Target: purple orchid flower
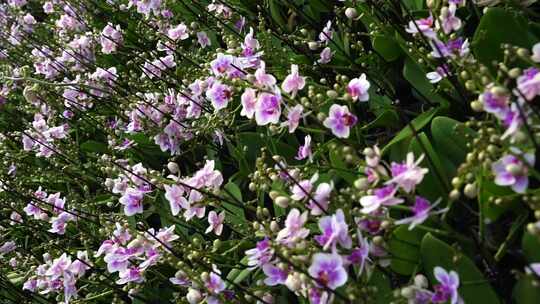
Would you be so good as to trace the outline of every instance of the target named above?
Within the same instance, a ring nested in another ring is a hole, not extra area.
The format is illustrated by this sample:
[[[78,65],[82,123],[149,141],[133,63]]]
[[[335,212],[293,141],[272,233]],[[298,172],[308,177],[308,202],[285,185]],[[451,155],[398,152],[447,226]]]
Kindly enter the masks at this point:
[[[347,272],[343,266],[343,260],[341,256],[334,253],[330,254],[322,253],[316,253],[313,257],[312,262],[308,270],[309,275],[315,279],[318,285],[325,286],[333,290],[343,285],[347,282],[348,276]]]
[[[347,93],[351,96],[353,101],[357,101],[358,100],[363,102],[368,101],[369,97],[369,95],[368,91],[370,87],[370,83],[367,79],[365,74],[364,73],[358,78],[352,78],[347,86]]]
[[[396,187],[392,185],[389,185],[382,188],[376,189],[374,191],[374,195],[363,196],[360,200],[360,202],[363,207],[362,212],[368,214],[377,210],[382,206],[390,206],[399,204],[405,201],[401,198],[396,198],[395,195],[397,191]]]
[[[305,212],[301,214],[299,210],[294,207],[287,216],[285,223],[285,228],[279,231],[276,238],[276,242],[283,244],[289,247],[293,247],[295,243],[299,240],[305,239],[310,233],[309,229],[303,227],[307,221],[308,214]]]
[[[352,245],[352,241],[348,233],[348,224],[346,223],[344,214],[342,210],[338,208],[337,213],[331,216],[327,216],[320,218],[319,223],[319,227],[322,233],[323,234],[315,236],[315,240],[322,246],[323,246],[323,250],[327,250],[331,247],[335,251],[337,244],[340,244],[343,248],[350,249]]]
[[[218,214],[214,211],[210,211],[208,217],[208,221],[210,225],[205,232],[205,233],[209,233],[213,231],[217,236],[220,236],[223,230],[223,224],[225,217],[225,213],[223,210],[222,212]]]
[[[131,216],[135,214],[143,212],[143,207],[142,203],[144,196],[143,192],[137,189],[133,188],[128,188],[119,200],[119,201],[124,207],[124,212],[126,216]]]
[[[483,107],[485,111],[494,115],[500,119],[504,119],[508,110],[510,101],[510,97],[507,95],[503,95],[499,96],[488,91],[483,93],[483,94],[479,96],[479,100],[483,103]]]
[[[281,114],[281,96],[278,94],[262,93],[258,96],[258,100],[255,107],[255,118],[257,125],[261,126],[266,124],[271,123],[275,124],[279,122],[279,118]]]
[[[428,171],[428,169],[417,166],[423,161],[424,155],[421,155],[415,162],[413,153],[409,152],[407,155],[407,160],[403,163],[392,163],[391,166],[392,179],[386,182],[386,184],[390,184],[394,183],[401,187],[405,192],[409,193],[422,181],[424,176]]]
[[[298,69],[298,65],[293,64],[292,66],[291,64],[291,73],[288,75],[286,77],[282,84],[282,88],[284,92],[288,93],[292,93],[292,97],[296,96],[296,93],[304,88],[305,84],[305,77],[301,77],[299,74]]]
[[[448,35],[453,31],[456,31],[460,29],[462,24],[461,20],[455,15],[457,9],[456,5],[451,5],[448,7],[443,7],[441,10],[441,14],[437,23],[437,28],[442,28],[444,33]]]
[[[434,287],[435,291],[431,299],[433,303],[444,303],[450,300],[450,304],[456,304],[462,302],[462,301],[458,293],[458,290],[460,283],[458,274],[454,271],[447,272],[446,270],[440,267],[435,267],[434,272],[435,277],[440,284]]]
[[[229,86],[225,85],[218,81],[215,81],[210,88],[206,93],[206,97],[211,101],[213,106],[215,110],[219,110],[227,107],[228,103],[232,97],[232,90]]]
[[[420,33],[425,36],[431,39],[436,38],[436,34],[434,30],[434,20],[433,16],[430,15],[430,16],[426,18],[420,19],[414,21],[410,21],[407,28],[406,27],[406,32],[415,35],[418,33]]]
[[[184,196],[184,189],[177,185],[168,186],[170,185],[164,185],[165,192],[165,197],[169,202],[171,210],[172,215],[175,216],[180,212],[180,209],[187,209],[190,207],[188,202]]]
[[[359,265],[359,274],[362,273],[366,263],[369,259],[369,255],[371,248],[371,246],[367,239],[368,238],[363,237],[359,230],[358,237],[358,247],[354,248],[351,253],[346,259],[347,262],[355,265]]]
[[[286,279],[287,281],[288,273],[280,268],[275,266],[271,264],[265,264],[262,268],[264,273],[267,277],[264,279],[264,283],[268,286],[273,286],[285,284]]]
[[[255,108],[257,103],[256,90],[255,90],[251,88],[246,88],[244,92],[241,96],[241,100],[242,108],[240,115],[252,119],[255,113]]]
[[[540,94],[540,69],[533,67],[524,70],[522,75],[517,78],[517,88],[524,96],[528,101],[532,100],[535,97]]]
[[[431,206],[428,200],[420,196],[416,196],[415,203],[412,209],[413,213],[413,216],[402,219],[395,222],[396,225],[410,224],[408,229],[411,230],[416,226],[423,223],[430,215],[439,214],[445,212],[449,209],[447,208],[434,212],[430,213],[430,211],[438,205],[442,201],[439,199]]]
[[[300,120],[302,117],[303,111],[304,109],[302,105],[298,104],[289,110],[287,116],[287,122],[283,123],[282,122],[282,126],[287,126],[289,131],[289,133],[294,133],[298,126],[299,126]]]
[[[304,141],[304,145],[302,145],[300,146],[296,157],[294,159],[301,160],[308,158],[311,158],[312,154],[311,147],[311,137],[310,135],[306,135]]]
[[[354,126],[357,122],[357,117],[349,112],[348,106],[341,106],[334,103],[330,108],[329,112],[329,116],[324,120],[323,125],[331,130],[334,135],[340,138],[348,138],[350,133],[350,128]]]
[[[321,51],[320,55],[320,59],[317,60],[317,63],[321,64],[325,64],[329,63],[332,59],[333,55],[333,53],[330,47],[326,47]]]
[[[170,28],[167,32],[167,36],[171,39],[175,41],[178,40],[184,40],[190,37],[189,36],[189,35],[187,26],[183,23],[182,23],[178,25]]]
[[[253,269],[259,267],[261,267],[266,264],[269,263],[272,258],[274,252],[270,245],[270,241],[267,237],[261,241],[257,242],[256,247],[252,249],[245,251],[245,253],[248,258],[248,265]]]
[[[523,153],[515,148],[511,150],[514,154],[519,155],[527,162],[525,163],[518,157],[514,155],[506,155],[494,163],[492,165],[492,170],[495,175],[495,184],[502,186],[510,186],[516,193],[524,193],[528,186],[529,181],[528,176],[528,166],[534,166],[535,160],[534,154],[528,153]]]

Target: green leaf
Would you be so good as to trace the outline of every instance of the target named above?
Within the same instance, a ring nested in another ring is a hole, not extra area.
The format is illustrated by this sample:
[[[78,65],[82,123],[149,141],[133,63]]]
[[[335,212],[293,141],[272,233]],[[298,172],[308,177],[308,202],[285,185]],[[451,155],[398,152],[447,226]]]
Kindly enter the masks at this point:
[[[347,167],[343,157],[343,153],[340,153],[340,149],[331,149],[329,152],[329,156],[332,167],[334,167],[337,176],[346,180],[347,182],[352,184],[358,177],[358,176],[350,171],[351,169]]]
[[[420,243],[425,232],[417,229],[411,231],[405,226],[400,226],[392,232],[392,234],[388,242],[388,249],[392,257],[390,266],[393,271],[403,275],[411,275],[418,269],[420,262]]]
[[[474,131],[455,120],[444,116],[440,116],[433,119],[431,126],[431,133],[433,137],[434,144],[438,153],[445,156],[456,166],[458,166],[463,162],[468,151],[467,145],[468,141],[464,135],[474,135]]]
[[[531,275],[528,275],[523,277],[518,281],[514,287],[513,291],[512,296],[516,304],[537,304],[540,297],[540,287],[533,285],[534,279]]]
[[[416,160],[424,153],[424,158],[420,164],[421,167],[428,168],[428,172],[421,183],[417,188],[419,193],[430,200],[435,201],[446,193],[450,187],[448,176],[438,155],[435,151],[428,138],[425,133],[419,133],[418,136],[413,138],[409,147],[409,151],[413,152]]]
[[[270,14],[272,18],[282,29],[286,28],[287,23],[285,19],[282,15],[281,12],[286,10],[281,8],[277,1],[271,0],[269,0],[269,6]]]
[[[429,81],[426,76],[426,71],[423,71],[420,65],[415,62],[415,60],[410,57],[406,57],[405,64],[403,70],[403,75],[406,80],[423,96],[429,100],[429,101],[446,105],[449,103],[439,95],[434,92],[435,88]]]
[[[231,216],[229,216],[232,222],[237,224],[245,222],[245,216],[244,209],[237,205],[243,202],[242,195],[240,188],[233,182],[229,182],[223,187],[228,191],[225,191],[225,195],[230,198],[231,202],[222,202],[222,203]]]
[[[416,132],[420,132],[421,129],[429,123],[439,110],[441,108],[437,107],[429,110],[421,114],[411,121],[413,127]],[[389,148],[393,145],[399,142],[412,136],[413,132],[409,125],[406,125],[382,150],[383,155],[387,150]]]
[[[107,152],[108,148],[106,144],[93,140],[88,140],[80,145],[80,150],[86,152],[102,154]]]
[[[501,45],[507,43],[512,45],[529,49],[538,39],[530,32],[527,23],[527,18],[521,15],[516,12],[501,8],[489,8],[486,13],[482,17],[474,35],[472,42],[472,50],[478,60],[487,66],[492,68],[492,61],[500,62],[505,57]]]
[[[373,38],[372,44],[373,42],[373,47],[377,53],[379,53],[386,61],[391,62],[399,58],[403,53],[398,43],[391,37],[383,35],[378,35]]]
[[[391,302],[393,298],[393,291],[391,287],[391,282],[390,278],[378,269],[374,271],[369,280],[369,285],[377,287],[377,291],[374,295],[375,298],[373,303],[380,304],[386,304]]]
[[[496,304],[500,303],[499,299],[489,283],[472,261],[467,257],[463,255],[442,241],[428,233],[424,237],[421,243],[421,254],[423,266],[426,274],[433,285],[438,283],[434,277],[433,270],[437,265],[448,271],[454,270],[458,273],[460,280],[460,286],[458,291],[465,303],[485,303]]]
[[[524,254],[527,259],[528,262],[531,263],[540,262],[540,238],[527,232],[526,231],[523,235],[522,240],[522,249]]]
[[[423,9],[423,5],[424,1],[422,0],[403,0],[403,4],[410,10],[419,10]]]
[[[228,273],[226,277],[228,281],[232,281],[236,284],[238,284],[248,277],[252,270],[248,268],[243,269],[235,268]],[[248,261],[248,257],[246,255],[240,262],[239,264],[244,265],[246,265]]]
[[[480,183],[478,201],[483,212],[483,216],[491,221],[495,221],[503,214],[508,210],[515,208],[519,202],[515,201],[511,202],[507,202],[501,205],[497,205],[489,200],[492,197],[498,198],[508,196],[513,194],[512,190],[508,187],[504,187],[496,185],[493,180],[489,178],[484,174],[480,178]]]

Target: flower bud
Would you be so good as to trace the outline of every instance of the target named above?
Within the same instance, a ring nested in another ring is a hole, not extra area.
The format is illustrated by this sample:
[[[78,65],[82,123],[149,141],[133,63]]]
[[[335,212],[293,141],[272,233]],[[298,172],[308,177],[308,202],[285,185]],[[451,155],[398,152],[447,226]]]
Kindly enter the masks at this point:
[[[107,178],[105,182],[105,186],[108,188],[112,188],[114,186],[114,182],[111,178]]]
[[[47,221],[48,221],[49,217],[48,214],[44,213],[41,213],[40,216],[40,220]]]
[[[510,164],[505,167],[506,171],[507,171],[511,174],[515,176],[518,175],[522,174],[523,170],[523,168],[521,165],[515,164]]]
[[[334,90],[328,90],[326,93],[327,96],[332,99],[336,99],[338,97],[338,93]]]
[[[460,195],[460,191],[456,189],[455,189],[451,191],[449,195],[449,199],[452,201],[454,201],[458,199],[459,199]]]
[[[197,290],[192,288],[189,288],[186,297],[188,303],[192,304],[196,304],[202,301],[202,294]]]
[[[428,286],[428,282],[427,278],[423,275],[421,274],[419,274],[415,276],[414,280],[414,284],[418,287],[423,288],[427,288]]]
[[[358,178],[354,183],[354,187],[359,190],[365,190],[369,186],[369,182],[368,182],[367,178]]]
[[[470,104],[471,109],[476,112],[479,112],[483,111],[483,103],[477,100],[473,101]]]
[[[289,204],[290,201],[288,197],[282,196],[278,196],[274,201],[276,205],[277,205],[282,208],[287,208]]]
[[[207,281],[209,280],[209,273],[207,272],[203,272],[200,277],[202,281],[206,282]]]
[[[476,197],[477,195],[477,188],[476,183],[471,183],[473,184],[468,184],[464,187],[464,191],[465,196],[471,199]]]
[[[521,57],[526,57],[530,55],[530,53],[528,49],[523,48],[519,48],[517,51],[517,55]]]
[[[363,150],[363,154],[368,157],[373,157],[375,156],[375,152],[372,148],[368,147]]]
[[[301,281],[300,277],[298,273],[291,273],[293,274],[289,274],[285,282],[285,284],[290,291],[294,292],[300,289],[301,287]]]
[[[308,46],[310,50],[315,50],[319,48],[319,44],[317,42],[313,41],[312,41],[308,43]]]
[[[278,223],[276,221],[272,221],[270,224],[270,227],[271,231],[275,233],[275,232],[279,231],[280,228],[279,227]]]
[[[490,91],[493,95],[499,96],[503,96],[507,94],[507,89],[505,87],[499,86],[495,86],[491,88]]]
[[[384,244],[384,238],[381,236],[375,236],[373,239],[373,243],[376,245],[381,246]]]
[[[177,163],[173,162],[169,162],[167,165],[168,170],[172,173],[175,174],[179,172],[179,168]]]
[[[23,91],[23,95],[27,102],[34,103],[38,101],[38,98],[36,93],[37,87],[38,86],[31,86],[33,87],[27,86],[26,86]]]
[[[269,192],[269,197],[273,200],[274,200],[279,196],[279,192],[273,190]]]
[[[409,299],[410,297],[411,299],[414,295],[414,290],[410,287],[405,287],[401,289],[401,296],[402,296]]]
[[[356,9],[354,8],[348,8],[345,10],[345,14],[348,19],[354,19],[358,17],[358,13]]]
[[[521,72],[521,69],[519,68],[515,68],[511,69],[508,73],[508,74],[510,78],[514,78],[514,79],[520,76]]]

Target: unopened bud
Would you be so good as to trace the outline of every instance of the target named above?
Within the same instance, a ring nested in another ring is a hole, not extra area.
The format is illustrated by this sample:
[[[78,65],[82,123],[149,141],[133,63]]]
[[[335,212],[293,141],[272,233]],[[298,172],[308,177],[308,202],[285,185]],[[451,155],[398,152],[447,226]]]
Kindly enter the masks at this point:
[[[191,304],[195,304],[200,303],[202,299],[202,295],[198,290],[191,288],[189,288],[186,296],[186,300]]]
[[[345,14],[348,19],[354,19],[358,17],[358,13],[356,9],[354,8],[348,8],[345,10]]]
[[[312,41],[308,43],[308,46],[310,50],[315,50],[319,48],[319,44],[316,42]]]
[[[414,284],[418,287],[423,288],[427,288],[428,286],[428,282],[427,278],[423,275],[421,274],[419,274],[415,276],[414,280]]]
[[[274,201],[276,205],[277,205],[282,208],[287,208],[289,204],[290,201],[288,197],[282,196],[278,196]]]
[[[173,162],[169,162],[167,165],[168,170],[172,173],[175,174],[179,172],[179,167],[177,163]]]
[[[465,186],[463,191],[466,197],[471,198],[471,199],[476,197],[477,195],[477,187],[475,183],[471,183],[473,184],[468,184]]]

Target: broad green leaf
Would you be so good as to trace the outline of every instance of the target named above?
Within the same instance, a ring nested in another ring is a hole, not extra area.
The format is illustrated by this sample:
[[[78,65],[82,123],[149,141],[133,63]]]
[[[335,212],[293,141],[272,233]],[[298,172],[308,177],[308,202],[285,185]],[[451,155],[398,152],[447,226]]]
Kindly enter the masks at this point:
[[[446,195],[444,195],[450,187],[448,175],[446,172],[438,155],[431,144],[425,133],[421,132],[417,137],[413,137],[409,147],[409,151],[413,152],[416,160],[423,154],[424,158],[420,164],[420,166],[429,170],[421,183],[417,188],[419,193],[430,200],[434,201]]]
[[[468,141],[465,135],[474,135],[474,131],[455,120],[444,116],[440,116],[433,119],[431,126],[431,133],[433,137],[434,144],[438,153],[444,155],[457,166],[462,163],[469,149],[466,146]]]
[[[478,60],[487,66],[492,68],[492,61],[501,62],[504,57],[503,50],[501,45],[505,43],[520,47],[530,48],[538,40],[529,30],[527,23],[527,18],[514,11],[501,8],[489,8],[480,21],[473,38],[472,43],[472,50]]]
[[[287,23],[281,12],[286,10],[281,8],[277,1],[275,0],[268,0],[270,12],[270,14],[272,18],[282,29],[286,28]]]
[[[391,281],[389,277],[379,270],[375,270],[372,274],[369,280],[369,285],[377,287],[377,291],[374,295],[375,299],[374,303],[379,304],[386,304],[390,302],[393,298],[393,291],[391,287]]]
[[[108,148],[106,144],[104,143],[93,140],[88,140],[80,145],[80,150],[86,152],[97,153],[102,154],[107,152]]]
[[[458,291],[465,303],[483,303],[498,304],[500,301],[497,295],[482,273],[470,259],[457,251],[452,247],[428,233],[423,238],[421,244],[421,252],[422,262],[425,272],[433,285],[438,283],[434,277],[433,270],[437,265],[448,271],[454,270],[458,273],[460,280],[460,286]]]
[[[407,226],[400,226],[392,232],[392,234],[388,242],[388,249],[392,256],[390,268],[394,271],[403,275],[410,275],[419,268],[420,260],[420,243],[425,232],[417,229],[410,231]]]
[[[411,57],[406,57],[405,64],[403,70],[403,76],[422,96],[426,98],[430,101],[435,103],[439,103],[443,105],[447,105],[449,101],[447,101],[439,95],[434,92],[435,88],[429,81],[426,76],[427,71],[422,70],[421,66],[416,63]]]
[[[527,232],[526,231],[523,235],[522,240],[522,249],[528,263],[533,263],[540,262],[540,238],[531,234]]]
[[[533,285],[534,279],[531,275],[527,275],[519,279],[519,280],[514,287],[512,294],[512,298],[513,298],[516,304],[537,304],[540,298],[540,287]]]
[[[513,194],[512,190],[508,187],[504,187],[496,185],[491,179],[486,176],[482,175],[479,179],[480,182],[479,187],[479,192],[478,201],[482,209],[483,215],[486,219],[493,221],[497,220],[502,214],[509,210],[518,206],[519,202],[515,200],[511,202],[507,202],[501,205],[497,205],[494,203],[489,201],[490,198],[495,197],[495,198],[507,196]]]
[[[235,268],[228,273],[226,277],[228,281],[232,281],[236,284],[238,284],[248,277],[252,270],[248,268],[243,269]],[[248,257],[246,255],[240,262],[240,264],[245,265],[246,265],[248,261]]]
[[[228,182],[224,187],[225,191],[224,192],[226,196],[230,198],[230,202],[221,202],[225,209],[233,216],[229,216],[234,223],[241,223],[245,222],[245,216],[244,209],[238,204],[243,204],[242,195],[240,188],[233,182]]]
[[[437,107],[429,110],[421,114],[411,121],[411,124],[416,132],[420,132],[421,129],[429,123],[439,110],[441,108]],[[408,124],[381,150],[383,154],[393,145],[405,139],[407,139],[413,136],[413,131]]]
[[[343,158],[343,153],[340,153],[340,149],[331,149],[329,152],[329,156],[332,167],[335,168],[336,175],[341,178],[345,179],[347,182],[352,184],[359,177],[353,173],[349,167],[348,168]]]
[[[377,53],[379,53],[386,61],[391,62],[399,58],[403,53],[399,45],[392,37],[382,35],[378,35],[373,38],[372,44],[373,42],[373,47]]]
[[[425,0],[403,0],[403,4],[410,10],[419,10],[423,9],[424,1]]]

